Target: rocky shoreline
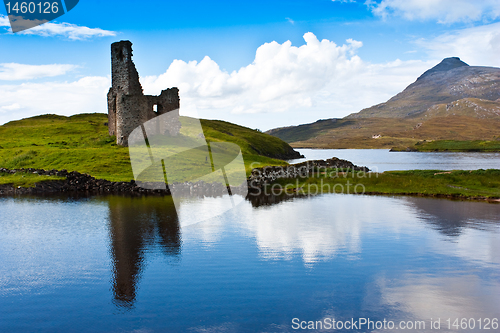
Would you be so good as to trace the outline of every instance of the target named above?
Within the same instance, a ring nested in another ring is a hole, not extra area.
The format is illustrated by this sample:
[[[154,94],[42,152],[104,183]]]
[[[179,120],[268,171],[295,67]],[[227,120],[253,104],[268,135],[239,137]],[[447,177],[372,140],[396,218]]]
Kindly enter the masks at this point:
[[[67,193],[112,194],[153,195],[172,195],[169,186],[174,188],[177,193],[184,193],[191,196],[205,196],[214,197],[227,194],[228,188],[220,183],[209,184],[204,182],[184,183],[176,183],[166,186],[162,183],[156,184],[139,184],[133,180],[129,182],[114,182],[102,179],[97,179],[88,174],[84,174],[74,171],[70,172],[66,170],[47,170],[30,168],[26,169],[11,169],[0,168],[0,173],[12,174],[21,173],[28,173],[46,176],[66,177],[65,180],[44,181],[36,183],[34,187],[15,187],[9,184],[0,185],[0,195],[25,195]],[[249,192],[255,191],[267,184],[281,178],[307,177],[312,172],[325,168],[337,168],[368,172],[369,168],[357,166],[348,161],[336,158],[325,160],[314,160],[286,166],[271,166],[254,169],[246,184],[236,187],[231,187],[231,194],[244,193],[246,185]]]
[[[8,184],[4,185],[0,185],[0,195],[28,195],[45,194],[68,193],[107,194],[153,195],[171,195],[170,186],[176,190],[180,194],[184,193],[193,196],[209,196],[214,197],[221,196],[227,193],[225,186],[217,183],[209,184],[203,182],[189,183],[175,183],[167,186],[163,183],[149,183],[139,184],[134,180],[127,182],[114,182],[103,179],[97,179],[88,174],[84,174],[74,171],[70,172],[63,170],[23,169],[18,169],[12,170],[0,168],[0,173],[28,173],[37,174],[43,176],[51,176],[66,177],[66,180],[60,180],[46,181],[35,183],[35,187],[15,187]],[[237,193],[238,189],[233,187],[232,190]]]
[[[342,169],[348,171],[363,172],[367,172],[371,171],[367,167],[354,165],[352,162],[334,157],[326,160],[313,160],[286,166],[269,166],[262,168],[256,168],[252,170],[252,174],[248,179],[248,184],[250,189],[259,188],[278,179],[289,178],[295,178],[299,177],[303,178],[308,177],[311,173],[315,173],[323,171],[327,169]]]

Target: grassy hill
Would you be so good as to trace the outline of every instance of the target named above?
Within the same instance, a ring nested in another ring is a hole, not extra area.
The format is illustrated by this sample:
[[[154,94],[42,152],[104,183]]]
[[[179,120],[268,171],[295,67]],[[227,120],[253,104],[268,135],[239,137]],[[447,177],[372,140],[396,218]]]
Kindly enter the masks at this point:
[[[429,170],[389,171],[378,174],[373,174],[369,177],[358,177],[354,175],[341,175],[333,177],[329,176],[331,171],[327,171],[314,177],[295,179],[279,179],[274,182],[280,184],[282,188],[300,194],[313,194],[334,192],[343,193],[386,194],[412,195],[438,197],[480,199],[488,199],[497,201],[500,196],[500,170],[486,170],[464,171],[459,170],[451,171]]]
[[[459,152],[500,152],[500,138],[495,141],[487,141],[477,140],[465,141],[443,140],[433,141],[429,142],[425,141],[416,143],[412,148],[417,151],[428,152],[436,151]]]
[[[102,178],[112,181],[129,181],[134,178],[130,164],[128,148],[115,145],[115,138],[108,135],[107,114],[82,114],[69,117],[53,115],[44,115],[11,122],[0,126],[0,167],[11,169],[21,168],[62,169],[90,174],[97,178]],[[210,142],[232,142],[238,144],[242,151],[248,173],[253,162],[255,168],[264,165],[284,165],[285,161],[277,159],[293,152],[292,148],[281,139],[240,126],[226,122],[213,120],[201,120],[202,125],[206,139]]]

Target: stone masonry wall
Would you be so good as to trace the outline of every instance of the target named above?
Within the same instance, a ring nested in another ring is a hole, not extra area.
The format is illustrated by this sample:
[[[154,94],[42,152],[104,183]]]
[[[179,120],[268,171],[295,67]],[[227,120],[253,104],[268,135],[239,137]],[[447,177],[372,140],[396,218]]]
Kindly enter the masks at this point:
[[[178,121],[180,102],[178,89],[174,87],[166,90],[163,90],[159,96],[154,96],[144,95],[142,87],[139,80],[139,75],[132,60],[132,43],[129,41],[122,41],[111,44],[112,84],[107,96],[108,104],[108,117],[109,135],[116,135],[117,145],[128,146],[128,138],[130,134],[136,127],[140,126],[145,122],[167,112],[175,112],[172,117],[170,123],[163,126],[161,135],[168,130],[169,134],[177,134],[180,128],[180,122]],[[154,105],[158,108],[154,111]]]

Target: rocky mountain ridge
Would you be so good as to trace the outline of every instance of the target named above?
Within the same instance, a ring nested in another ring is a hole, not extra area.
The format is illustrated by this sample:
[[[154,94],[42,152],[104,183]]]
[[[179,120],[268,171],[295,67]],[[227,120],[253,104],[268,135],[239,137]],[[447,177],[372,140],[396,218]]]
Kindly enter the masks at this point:
[[[341,119],[324,119],[308,124],[270,130],[267,133],[278,137],[290,143],[293,147],[322,148],[388,148],[399,145],[411,145],[421,140],[497,140],[500,136],[500,68],[492,67],[470,66],[456,57],[445,59],[432,68],[426,71],[401,92],[385,102],[365,109]]]
[[[364,109],[357,113],[350,115],[346,118],[367,118],[371,117],[412,118],[417,117],[425,112],[434,105],[450,103],[460,99],[469,98],[476,98],[491,101],[500,100],[500,68],[475,66],[470,66],[456,57],[445,59],[440,63],[422,74],[416,81],[386,102]]]

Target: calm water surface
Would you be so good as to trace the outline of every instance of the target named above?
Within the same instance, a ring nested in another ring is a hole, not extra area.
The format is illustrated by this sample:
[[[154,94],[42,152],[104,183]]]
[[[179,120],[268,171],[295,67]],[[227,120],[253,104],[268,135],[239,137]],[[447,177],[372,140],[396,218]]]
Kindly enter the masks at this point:
[[[170,198],[129,198],[116,196],[83,198],[0,198],[0,332],[292,332],[292,318],[315,321],[330,318],[341,320],[364,317],[373,320],[426,321],[426,329],[413,332],[429,332],[430,318],[500,318],[500,204],[465,202],[407,197],[358,196],[327,194],[310,198],[263,198],[245,202],[221,216],[196,224],[190,224],[188,213],[177,215]],[[203,199],[196,204],[197,209],[208,210],[222,199]]]
[[[336,157],[348,160],[359,166],[366,166],[372,170],[380,172],[395,170],[410,170],[414,169],[441,170],[466,170],[489,169],[500,169],[500,153],[486,153],[474,152],[470,153],[438,152],[389,152],[389,150],[379,149],[296,149],[306,158],[289,161],[292,163],[298,163],[308,160],[327,159],[332,157]]]

